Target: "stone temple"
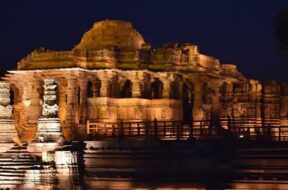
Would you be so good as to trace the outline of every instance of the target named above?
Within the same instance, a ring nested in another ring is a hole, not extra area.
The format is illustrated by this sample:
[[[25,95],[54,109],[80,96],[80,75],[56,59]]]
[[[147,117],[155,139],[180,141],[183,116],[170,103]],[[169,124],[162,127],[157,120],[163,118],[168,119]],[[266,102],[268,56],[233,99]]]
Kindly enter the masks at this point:
[[[187,43],[183,44],[171,43],[164,44],[161,48],[154,49],[129,22],[114,20],[105,20],[95,23],[91,29],[85,33],[79,43],[72,50],[62,51],[48,50],[44,48],[36,49],[20,61],[16,70],[9,71],[1,78],[10,83],[11,93],[11,103],[13,107],[12,122],[15,127],[21,141],[33,142],[37,133],[45,134],[36,138],[53,138],[49,136],[45,136],[46,122],[53,122],[58,128],[53,129],[57,139],[63,131],[63,137],[68,141],[86,138],[88,132],[87,123],[94,123],[99,131],[104,123],[131,122],[168,121],[183,121],[183,123],[194,123],[196,127],[198,122],[203,120],[206,126],[212,121],[217,121],[222,128],[237,126],[273,126],[288,125],[288,88],[286,84],[273,81],[262,83],[257,80],[247,78],[237,70],[237,66],[232,64],[223,64],[218,59],[200,53],[197,45]],[[6,105],[1,105],[0,110],[4,109]],[[53,87],[45,86],[47,82]],[[39,133],[39,124],[42,128]]]

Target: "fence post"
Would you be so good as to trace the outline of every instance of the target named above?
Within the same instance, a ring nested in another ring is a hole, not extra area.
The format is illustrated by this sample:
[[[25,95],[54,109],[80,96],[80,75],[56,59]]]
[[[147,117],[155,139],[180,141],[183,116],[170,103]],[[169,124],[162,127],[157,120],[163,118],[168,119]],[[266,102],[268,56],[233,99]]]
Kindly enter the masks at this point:
[[[149,135],[149,127],[148,129],[149,125],[148,127],[149,123],[148,121],[146,122],[145,123],[145,138],[148,139]]]
[[[227,127],[229,132],[231,132],[231,120],[230,116],[228,116],[227,123]]]
[[[116,125],[112,124],[112,137],[115,138],[115,126]]]
[[[121,118],[120,123],[120,134],[119,135],[120,139],[123,139],[124,137],[124,130],[123,121]]]
[[[157,139],[158,135],[158,131],[157,120],[158,119],[154,118],[154,135]]]
[[[86,128],[87,132],[87,135],[90,134],[90,123],[88,119],[87,121],[87,130]]]
[[[251,139],[250,131],[250,127],[247,127],[246,129],[247,133],[248,141],[252,140]]]
[[[192,133],[194,132],[193,121],[189,124],[189,132],[190,138],[193,138],[194,134]]]
[[[278,130],[278,140],[280,143],[281,139],[281,127],[279,125]]]
[[[107,127],[105,122],[104,124],[104,137],[106,137],[107,133]]]
[[[177,125],[176,123],[177,129],[177,140],[180,140],[181,134],[180,135],[181,131],[181,127],[182,123],[180,120],[180,123],[179,121]]]
[[[269,124],[267,125],[268,131],[268,141],[271,141],[272,140],[271,133],[271,129]]]
[[[208,134],[209,132],[208,136],[209,134],[209,139],[213,138],[212,137],[212,130],[214,125],[214,121],[211,119],[210,119],[208,127]]]
[[[140,136],[140,129],[139,122],[137,122],[137,132],[139,138]]]
[[[202,138],[203,134],[202,121],[201,119],[200,121],[200,138]]]
[[[132,134],[132,131],[131,122],[129,122],[129,136],[133,135]]]
[[[175,127],[173,119],[171,123],[172,129],[172,134],[170,136],[171,138],[174,137],[175,133]]]
[[[163,132],[164,134],[163,135],[165,139],[166,136],[166,122],[164,120],[163,127]]]

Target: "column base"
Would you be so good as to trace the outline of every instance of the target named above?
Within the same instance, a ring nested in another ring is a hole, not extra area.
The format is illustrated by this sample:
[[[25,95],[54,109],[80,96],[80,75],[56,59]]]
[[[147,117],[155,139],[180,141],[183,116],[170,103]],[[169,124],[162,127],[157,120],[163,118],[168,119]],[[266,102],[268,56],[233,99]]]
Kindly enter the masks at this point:
[[[35,140],[30,144],[29,144],[27,148],[28,152],[35,153],[39,153],[51,151],[55,151],[55,149],[59,148],[62,146],[64,139],[63,140],[63,135],[61,129],[61,124],[59,118],[40,118],[38,122],[38,129],[37,131]]]
[[[32,142],[32,143],[28,145],[27,150],[29,152],[33,153],[37,153],[48,152],[55,151],[56,149],[61,147],[61,144],[57,142]]]
[[[14,121],[11,119],[0,119],[0,143],[13,143],[14,141],[18,136],[17,132],[15,128]]]
[[[59,140],[63,135],[61,130],[61,126],[60,119],[58,118],[40,118],[38,122],[38,129],[36,135],[36,140],[34,141],[41,142],[55,142]]]

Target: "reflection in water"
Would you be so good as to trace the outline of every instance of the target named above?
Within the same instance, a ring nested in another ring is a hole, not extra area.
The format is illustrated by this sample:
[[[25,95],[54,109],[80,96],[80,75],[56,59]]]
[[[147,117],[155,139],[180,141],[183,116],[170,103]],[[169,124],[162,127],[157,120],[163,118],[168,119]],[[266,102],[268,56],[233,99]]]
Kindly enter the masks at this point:
[[[242,181],[236,181],[233,183],[232,184],[233,189],[239,189],[256,190],[287,190],[288,188],[288,181],[267,180],[244,180]]]
[[[6,153],[0,153],[0,190],[5,189],[75,189],[83,190],[86,189],[100,189],[123,190],[135,189],[148,190],[215,190],[237,189],[258,190],[263,189],[270,190],[274,189],[281,190],[288,190],[288,182],[283,179],[275,178],[268,180],[261,177],[256,178],[246,177],[241,180],[233,180],[222,182],[198,182],[192,181],[193,177],[183,179],[177,175],[169,180],[164,180],[161,173],[154,174],[152,178],[137,178],[137,173],[124,173],[128,171],[136,171],[137,163],[145,163],[147,159],[150,165],[154,163],[151,162],[152,157],[141,157],[147,153],[143,152],[139,153],[140,157],[136,157],[132,152],[125,149],[108,149],[104,150],[95,148],[84,149],[84,158],[82,152],[67,148],[62,150],[58,150],[54,153],[45,153],[41,156],[34,155],[27,152],[25,147],[14,147]],[[174,168],[182,166],[174,161]],[[158,157],[162,153],[157,156],[161,162],[164,162],[163,157]],[[146,167],[140,166],[143,172],[148,165],[143,164]],[[172,164],[167,170],[167,165],[163,165],[167,171],[172,168]],[[156,157],[152,161],[158,163]],[[158,155],[155,151],[153,155]],[[212,172],[207,170],[207,174]],[[170,162],[166,158],[166,162]],[[186,167],[189,165],[182,165]]]
[[[111,178],[98,178],[98,179],[93,181],[93,182],[89,181],[87,186],[92,189],[101,189],[122,190],[134,189],[139,190],[152,190],[150,189],[157,190],[204,190],[206,189],[204,185],[195,184],[183,183],[174,183],[176,184],[170,183],[160,184],[156,183],[146,182],[136,182],[131,179],[127,179],[121,178],[123,179]]]

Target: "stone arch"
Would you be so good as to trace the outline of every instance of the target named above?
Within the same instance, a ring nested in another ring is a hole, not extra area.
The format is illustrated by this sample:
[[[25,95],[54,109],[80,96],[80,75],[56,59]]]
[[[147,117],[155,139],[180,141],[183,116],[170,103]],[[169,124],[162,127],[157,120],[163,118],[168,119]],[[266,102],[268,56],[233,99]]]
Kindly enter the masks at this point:
[[[233,93],[236,94],[244,93],[248,92],[247,86],[245,85],[248,85],[242,82],[234,82],[233,85]]]
[[[194,84],[190,84],[184,83],[183,86],[182,100],[187,102],[189,103],[193,103],[194,105]]]
[[[21,121],[23,121],[24,120],[20,117],[22,116],[23,117],[24,113],[25,114],[22,102],[22,92],[20,88],[19,90],[19,87],[12,83],[11,82],[10,89],[10,96],[11,100],[10,102],[13,107],[13,116],[15,124],[16,130],[19,131],[22,125]]]
[[[100,97],[101,81],[97,78],[96,78],[92,80],[88,80],[87,85],[87,98],[98,97]]]
[[[93,97],[93,83],[90,81],[88,81],[87,84],[87,98],[89,98]]]
[[[220,87],[219,91],[221,95],[225,95],[228,94],[229,90],[229,87],[227,82],[224,82]]]
[[[39,96],[39,100],[43,101],[44,93],[44,82],[45,81],[41,80],[40,79],[39,84],[37,87],[37,91]],[[57,94],[57,102],[58,100],[58,92]],[[57,90],[56,93],[58,90],[58,83],[57,86]]]
[[[184,122],[191,122],[193,118],[193,114],[194,100],[194,84],[185,82],[183,85],[182,90],[182,101],[183,107],[182,105],[183,111],[183,118]]]
[[[109,84],[108,88],[109,86],[108,92],[110,95],[110,97],[114,97],[115,98],[120,97],[120,85],[118,81],[118,76],[116,75],[112,77],[109,83]]]
[[[202,97],[201,97],[203,105],[204,104],[211,104],[212,102],[212,89],[209,88],[211,87],[209,87],[207,82],[205,82],[202,86]]]
[[[21,93],[17,86],[15,84],[11,84],[10,87],[10,97],[11,101],[10,103],[11,105],[15,105],[19,103],[21,103],[21,97],[22,97],[20,93]]]
[[[151,84],[151,99],[161,99],[163,95],[163,85],[162,81],[160,81],[157,77]]]
[[[130,80],[126,80],[122,83],[120,91],[120,98],[131,98],[132,96],[132,82]]]
[[[170,93],[168,94],[170,94],[172,99],[180,99],[180,100],[182,99],[181,94],[181,87],[180,89],[181,81],[179,79],[175,79],[177,80],[171,82],[170,91]]]

